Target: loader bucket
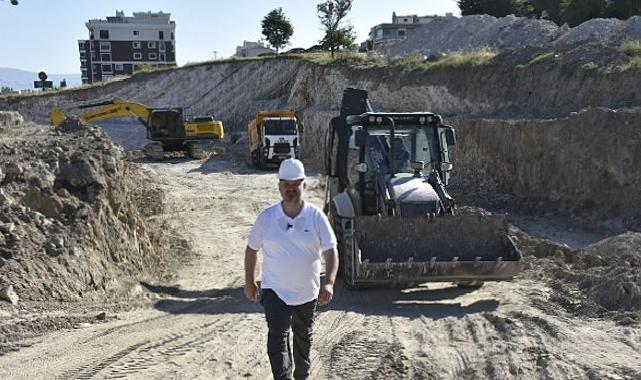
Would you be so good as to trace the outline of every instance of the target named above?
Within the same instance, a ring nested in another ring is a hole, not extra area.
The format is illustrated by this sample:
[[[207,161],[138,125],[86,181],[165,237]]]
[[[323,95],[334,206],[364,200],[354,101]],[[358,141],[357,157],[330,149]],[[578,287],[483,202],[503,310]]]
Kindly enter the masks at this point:
[[[362,283],[375,283],[415,281],[427,282],[434,281],[489,281],[510,280],[522,269],[521,255],[507,234],[507,223],[504,215],[485,216],[469,215],[435,217],[434,219],[422,218],[381,218],[374,216],[366,216],[356,217],[354,235],[360,255],[356,268],[356,278]]]

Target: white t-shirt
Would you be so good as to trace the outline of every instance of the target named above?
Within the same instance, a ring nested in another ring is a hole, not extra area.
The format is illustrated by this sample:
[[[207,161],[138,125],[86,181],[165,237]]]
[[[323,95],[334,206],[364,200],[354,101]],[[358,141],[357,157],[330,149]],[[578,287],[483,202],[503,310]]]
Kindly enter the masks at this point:
[[[248,238],[248,246],[256,251],[262,248],[264,256],[262,270],[262,288],[271,289],[288,305],[294,306],[303,304],[317,299],[320,287],[321,253],[325,251],[336,247],[336,239],[326,216],[319,208],[305,201],[301,212],[293,219],[286,215],[280,202],[270,206],[262,211],[257,218]]]

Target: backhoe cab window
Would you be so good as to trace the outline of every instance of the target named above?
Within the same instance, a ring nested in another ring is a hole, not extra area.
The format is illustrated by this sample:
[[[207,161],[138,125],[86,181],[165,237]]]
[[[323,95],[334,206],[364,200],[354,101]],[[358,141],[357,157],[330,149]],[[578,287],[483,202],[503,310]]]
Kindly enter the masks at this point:
[[[269,119],[264,121],[265,135],[297,135],[297,128],[296,121],[292,119]]]
[[[393,159],[396,173],[414,173],[410,161],[423,161],[425,164],[424,174],[428,175],[432,168],[436,168],[440,161],[440,152],[438,148],[438,141],[435,131],[431,128],[421,127],[409,128],[406,127],[402,129],[396,129],[394,138],[392,139],[388,129],[368,129],[368,136],[366,140],[367,155],[374,170],[380,173],[385,174],[390,172],[390,157],[389,153],[393,143],[394,151]]]

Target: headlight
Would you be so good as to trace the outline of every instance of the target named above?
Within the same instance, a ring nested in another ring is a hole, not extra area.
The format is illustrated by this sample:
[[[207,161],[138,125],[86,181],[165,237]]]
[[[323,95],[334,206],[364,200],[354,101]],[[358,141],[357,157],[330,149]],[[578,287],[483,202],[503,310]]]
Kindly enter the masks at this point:
[[[424,116],[420,116],[418,120],[420,124],[425,124],[426,118]]]
[[[370,123],[374,123],[376,120],[375,116],[369,116],[369,121]]]
[[[379,117],[376,117],[376,122],[379,124],[381,124],[383,120],[381,116],[377,116]]]

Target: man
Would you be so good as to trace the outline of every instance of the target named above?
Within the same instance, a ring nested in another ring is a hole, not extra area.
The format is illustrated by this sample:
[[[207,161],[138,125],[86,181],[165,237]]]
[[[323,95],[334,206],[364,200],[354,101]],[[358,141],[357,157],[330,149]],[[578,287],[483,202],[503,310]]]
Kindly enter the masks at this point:
[[[256,279],[257,254],[260,248],[263,252],[261,303],[264,307],[268,328],[268,354],[274,379],[292,379],[292,355],[289,342],[289,329],[293,331],[293,359],[295,368],[293,375],[295,379],[304,379],[309,376],[312,327],[316,304],[323,306],[331,302],[338,266],[338,257],[336,249],[336,239],[324,213],[315,206],[303,200],[303,193],[306,188],[304,166],[298,159],[287,159],[281,163],[278,174],[282,201],[272,205],[260,213],[250,233],[245,253],[245,295],[249,300],[258,301],[259,291]],[[321,252],[326,264],[325,284],[320,284]]]

